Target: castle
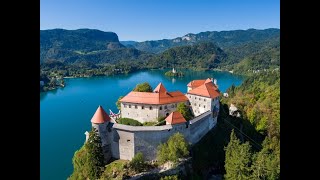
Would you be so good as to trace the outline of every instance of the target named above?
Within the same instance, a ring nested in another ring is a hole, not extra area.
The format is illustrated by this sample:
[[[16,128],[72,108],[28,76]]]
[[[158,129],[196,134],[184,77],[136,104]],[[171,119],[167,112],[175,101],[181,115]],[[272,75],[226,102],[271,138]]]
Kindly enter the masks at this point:
[[[100,105],[91,119],[92,127],[96,128],[101,139],[103,152],[107,162],[111,157],[119,159],[131,160],[137,152],[142,152],[146,160],[152,160],[156,159],[156,154],[158,145],[167,141],[171,135],[177,132],[182,133],[188,142],[192,144],[196,143],[211,129],[216,125],[219,111],[219,102],[220,92],[215,80],[209,78],[204,80],[194,80],[188,83],[186,95],[179,91],[172,92],[168,92],[161,82],[152,92],[130,92],[120,100],[121,106],[121,118],[131,118],[137,120],[142,123],[144,122],[157,121],[159,117],[165,118],[166,125],[158,126],[130,126],[116,123],[116,121],[107,114]],[[195,117],[187,122],[180,112],[176,111],[178,103],[185,103],[191,110]]]

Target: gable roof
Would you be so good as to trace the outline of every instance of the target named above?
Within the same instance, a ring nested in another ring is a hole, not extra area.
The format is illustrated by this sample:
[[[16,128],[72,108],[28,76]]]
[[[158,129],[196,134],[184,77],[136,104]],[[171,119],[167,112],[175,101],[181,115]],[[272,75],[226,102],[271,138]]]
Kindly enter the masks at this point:
[[[143,104],[166,104],[180,102],[188,101],[188,99],[184,94],[179,91],[171,92],[167,92],[165,88],[161,82],[155,89],[154,92],[136,92],[132,91],[120,100],[120,102],[136,103]]]
[[[181,113],[177,111],[176,111],[174,112],[173,112],[165,119],[167,123],[167,124],[171,124],[171,125],[183,123],[187,122]]]
[[[162,83],[159,83],[157,87],[153,90],[153,92],[158,93],[166,93],[167,91],[165,87],[164,87]]]
[[[194,81],[190,81],[187,85],[189,87],[194,88],[198,87],[203,84],[204,84],[206,80],[192,80]]]
[[[96,111],[91,120],[92,123],[99,124],[103,123],[107,121],[110,121],[110,117],[108,115],[104,110],[102,107],[102,106],[99,105],[99,106]]]
[[[210,81],[210,82],[205,83],[196,88],[193,89],[188,92],[187,93],[187,94],[191,94],[198,95],[206,97],[215,98],[219,96],[220,94],[220,93],[217,87],[213,84],[211,80]]]

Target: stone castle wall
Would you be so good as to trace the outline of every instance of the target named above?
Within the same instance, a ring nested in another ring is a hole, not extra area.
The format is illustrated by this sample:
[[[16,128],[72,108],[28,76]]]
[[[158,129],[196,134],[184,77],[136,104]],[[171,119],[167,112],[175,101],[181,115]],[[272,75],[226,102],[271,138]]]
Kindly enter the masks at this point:
[[[198,142],[210,129],[214,127],[217,121],[217,118],[213,118],[211,111],[208,111],[189,121],[189,123],[174,125],[152,126],[131,126],[120,124],[113,124],[113,126],[107,130],[105,135],[109,137],[106,138],[109,142],[105,144],[111,144],[111,153],[112,157],[120,159],[129,160],[133,158],[136,153],[142,152],[146,160],[152,160],[156,159],[157,148],[160,143],[164,143],[168,140],[170,136],[178,132],[182,133],[186,139],[189,143],[194,144]]]

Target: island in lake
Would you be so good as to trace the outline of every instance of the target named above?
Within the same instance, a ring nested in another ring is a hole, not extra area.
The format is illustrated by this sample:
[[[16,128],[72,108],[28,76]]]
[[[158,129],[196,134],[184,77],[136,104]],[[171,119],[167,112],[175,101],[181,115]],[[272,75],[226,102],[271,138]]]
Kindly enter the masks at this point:
[[[172,71],[167,71],[165,74],[165,76],[174,77],[182,77],[185,75],[180,71],[176,71],[173,67]]]

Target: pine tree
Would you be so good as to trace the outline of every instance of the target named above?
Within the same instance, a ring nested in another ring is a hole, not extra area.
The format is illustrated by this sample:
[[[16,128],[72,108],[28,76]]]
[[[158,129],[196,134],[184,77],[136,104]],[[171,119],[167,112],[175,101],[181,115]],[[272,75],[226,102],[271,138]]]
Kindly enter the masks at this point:
[[[269,180],[280,179],[280,141],[276,138],[278,137],[274,137],[270,140],[267,136],[262,145],[263,145],[263,149],[259,152],[254,155],[252,167],[253,172],[252,174],[252,178],[255,179],[267,179]]]
[[[104,163],[104,157],[102,149],[101,140],[97,133],[97,131],[95,128],[91,128],[93,129],[89,132],[89,136],[88,140],[80,150],[76,151],[74,156],[73,159],[74,170],[72,175],[71,175],[69,179],[71,180],[76,179],[88,179],[92,180],[94,179],[98,179],[103,171]]]
[[[240,145],[240,141],[236,136],[233,129],[230,136],[230,140],[229,144],[225,148],[226,153],[225,164],[225,168],[226,172],[225,177],[227,179],[238,179],[236,180],[249,179],[250,177],[250,171],[251,155],[250,148],[251,148],[248,142],[241,144]]]

